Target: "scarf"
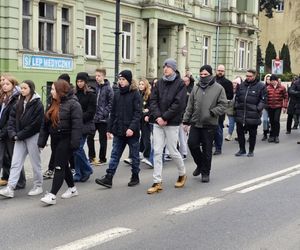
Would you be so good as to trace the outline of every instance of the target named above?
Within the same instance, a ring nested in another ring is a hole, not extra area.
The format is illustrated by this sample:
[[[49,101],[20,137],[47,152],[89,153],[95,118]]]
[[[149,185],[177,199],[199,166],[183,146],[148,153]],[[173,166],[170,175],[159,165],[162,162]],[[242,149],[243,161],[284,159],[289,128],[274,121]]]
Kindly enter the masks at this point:
[[[162,77],[164,81],[170,82],[174,81],[176,77],[176,73],[174,72],[175,73],[169,76],[165,76],[165,75]]]

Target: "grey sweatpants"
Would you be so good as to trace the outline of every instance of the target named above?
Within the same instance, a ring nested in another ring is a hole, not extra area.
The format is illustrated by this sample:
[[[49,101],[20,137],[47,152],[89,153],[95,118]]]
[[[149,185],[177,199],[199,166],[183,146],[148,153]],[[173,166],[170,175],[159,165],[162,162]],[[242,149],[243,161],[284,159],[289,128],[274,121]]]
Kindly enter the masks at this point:
[[[15,188],[19,179],[20,173],[24,164],[26,156],[29,155],[33,171],[34,186],[42,186],[43,181],[42,170],[41,164],[40,151],[37,144],[39,134],[38,133],[33,136],[24,140],[15,142],[10,173],[8,184],[10,187]]]
[[[166,146],[173,161],[177,167],[179,176],[186,175],[186,169],[182,157],[180,153],[177,149],[178,134],[179,130],[179,126],[167,126],[161,127],[154,123],[153,131],[154,153],[154,170],[153,175],[154,183],[160,183],[162,180],[162,156],[164,147]]]

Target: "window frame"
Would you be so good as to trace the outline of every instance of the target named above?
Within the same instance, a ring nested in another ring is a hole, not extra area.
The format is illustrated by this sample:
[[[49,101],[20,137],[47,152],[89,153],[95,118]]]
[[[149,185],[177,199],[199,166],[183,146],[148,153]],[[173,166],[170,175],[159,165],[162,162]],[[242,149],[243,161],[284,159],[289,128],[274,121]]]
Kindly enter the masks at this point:
[[[134,39],[133,41],[134,35],[134,22],[127,20],[122,20],[121,24],[122,30],[122,36],[121,53],[122,61],[125,62],[132,62],[133,60],[133,53],[134,43],[133,45]],[[127,54],[127,39],[129,36],[130,43],[130,47],[129,58],[125,58],[124,55],[126,56]],[[127,23],[130,24],[130,32],[126,31],[123,30],[123,23]]]
[[[211,58],[210,54],[211,55],[210,51],[211,37],[206,35],[204,35],[202,41],[202,65],[210,64],[211,62]],[[206,46],[206,42],[207,40],[207,44]]]
[[[30,0],[23,0],[22,3],[22,48],[24,49],[28,49],[28,51],[31,47],[31,34],[30,36],[31,31],[32,13],[32,8],[31,10],[32,4]],[[24,38],[25,40],[24,33],[24,21],[28,22],[28,30],[26,39],[27,47],[24,47]],[[29,8],[28,13],[24,13],[24,2],[28,2],[29,6]]]
[[[62,54],[69,54],[70,52],[70,37],[71,23],[70,19],[71,15],[71,7],[67,6],[63,6],[61,10],[62,14],[63,13],[63,9],[67,9],[68,11],[68,17],[65,21],[63,18],[63,14],[61,17],[62,18],[61,22],[62,27],[61,28],[61,48]],[[66,36],[66,44],[64,47],[63,34],[64,30],[63,28],[64,26],[67,27]]]
[[[87,41],[86,32],[88,29],[88,37],[92,37],[92,31],[95,31],[95,55],[92,54],[92,39],[89,39],[88,42],[88,53],[86,53],[87,51],[86,44],[85,42],[85,56],[89,58],[97,58],[98,52],[97,44],[98,42],[98,18],[100,18],[96,15],[90,14],[86,14],[85,17],[85,41]],[[89,25],[87,25],[86,20],[87,17],[90,17],[95,18],[95,26]]]

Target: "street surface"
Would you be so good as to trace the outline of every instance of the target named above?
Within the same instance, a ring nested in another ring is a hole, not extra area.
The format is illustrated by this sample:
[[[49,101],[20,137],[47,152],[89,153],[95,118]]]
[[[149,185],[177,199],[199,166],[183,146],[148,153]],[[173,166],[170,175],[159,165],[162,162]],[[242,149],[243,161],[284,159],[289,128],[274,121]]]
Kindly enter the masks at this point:
[[[147,196],[146,191],[152,184],[152,170],[141,162],[140,185],[133,187],[127,186],[131,173],[127,164],[121,162],[114,178],[112,189],[107,189],[95,184],[94,179],[105,174],[105,166],[95,167],[91,179],[86,183],[78,183],[79,196],[66,200],[59,198],[66,188],[65,184],[58,194],[56,206],[44,206],[39,200],[42,196],[34,197],[26,196],[32,185],[32,180],[28,178],[26,190],[16,191],[13,199],[0,198],[1,243],[0,249],[121,249],[157,249],[250,250],[300,250],[300,145],[295,144],[300,138],[300,130],[292,130],[292,134],[285,135],[285,121],[283,121],[279,145],[261,141],[261,126],[257,141],[254,158],[243,157],[239,158],[233,155],[238,151],[238,142],[224,142],[222,155],[213,157],[211,180],[208,184],[200,183],[200,177],[192,177],[195,166],[190,155],[185,162],[188,176],[186,186],[182,189],[175,189],[174,185],[177,178],[177,171],[170,161],[165,164],[163,175],[163,192]],[[42,153],[43,168],[46,170],[50,154],[50,148],[46,147]],[[52,180],[44,180],[44,190],[50,190]],[[31,174],[30,163],[26,162],[26,171],[29,178]],[[127,150],[122,156],[127,159]],[[227,129],[224,129],[224,138],[227,134]],[[110,141],[108,153],[112,146]]]

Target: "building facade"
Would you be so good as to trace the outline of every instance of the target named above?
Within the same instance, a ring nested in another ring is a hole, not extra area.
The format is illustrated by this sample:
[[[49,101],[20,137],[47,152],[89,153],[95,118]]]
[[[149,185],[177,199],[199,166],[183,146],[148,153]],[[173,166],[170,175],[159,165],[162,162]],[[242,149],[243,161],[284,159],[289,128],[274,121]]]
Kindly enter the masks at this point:
[[[259,27],[261,31],[259,35],[259,43],[261,46],[263,57],[265,57],[265,53],[267,46],[270,40],[274,45],[278,56],[283,44],[288,44],[290,52],[291,62],[291,68],[293,73],[298,74],[300,73],[300,15],[299,17],[300,9],[300,1],[288,0],[282,0],[273,14],[273,18],[270,19],[265,16],[263,12],[259,14]]]
[[[258,0],[130,0],[121,0],[120,26],[121,30],[120,39],[120,69],[132,69],[135,78],[145,77],[149,78],[160,77],[162,73],[162,64],[165,59],[171,57],[177,60],[179,72],[184,75],[185,69],[189,69],[194,75],[198,75],[199,68],[204,64],[210,64],[215,68],[217,64],[224,64],[227,69],[227,76],[243,75],[246,69],[255,67],[258,29]],[[20,80],[31,79],[38,85],[37,90],[50,84],[62,73],[69,73],[74,83],[76,72],[85,71],[92,75],[97,67],[106,67],[109,80],[114,81],[115,19],[116,0],[17,0],[15,1],[0,1],[0,72],[10,72]]]

